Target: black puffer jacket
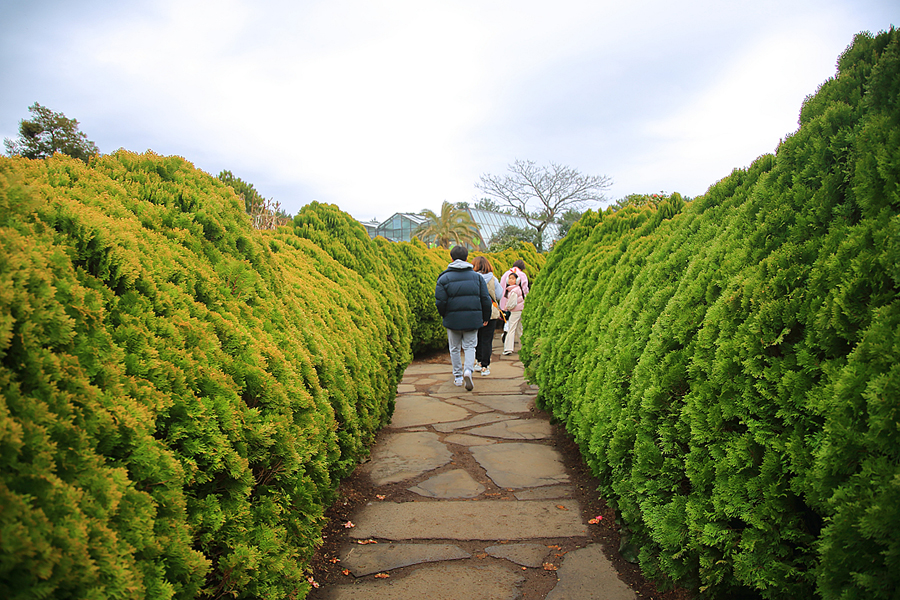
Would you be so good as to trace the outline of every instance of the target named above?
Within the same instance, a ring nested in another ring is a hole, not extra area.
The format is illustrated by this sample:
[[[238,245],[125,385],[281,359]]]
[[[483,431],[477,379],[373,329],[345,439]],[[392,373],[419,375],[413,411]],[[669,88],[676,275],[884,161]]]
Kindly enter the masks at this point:
[[[456,330],[470,330],[482,328],[484,322],[491,320],[491,300],[483,277],[474,271],[470,263],[455,259],[438,278],[435,293],[435,300],[438,312],[443,318],[443,324],[446,328]]]

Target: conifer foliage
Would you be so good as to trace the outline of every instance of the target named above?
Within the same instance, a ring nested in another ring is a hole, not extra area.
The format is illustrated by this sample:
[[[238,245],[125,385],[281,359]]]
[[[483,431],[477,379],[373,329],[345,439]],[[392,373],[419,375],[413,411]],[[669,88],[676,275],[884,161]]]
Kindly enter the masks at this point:
[[[301,598],[309,587],[304,569],[319,538],[324,509],[331,503],[338,480],[364,457],[376,431],[390,419],[397,382],[410,358],[411,341],[405,302],[371,242],[358,240],[353,219],[328,206],[308,207],[292,226],[271,233],[254,230],[237,196],[226,185],[177,158],[120,151],[85,163],[60,155],[40,161],[0,157],[0,531],[0,598]]]
[[[397,384],[415,351],[446,347],[446,334],[434,305],[434,285],[450,254],[418,242],[398,244],[370,240],[363,227],[335,206],[313,203],[303,208],[288,225],[261,232],[229,184],[208,176],[182,159],[121,151],[82,162],[60,154],[43,160],[0,157],[0,597],[12,600],[41,597],[114,598],[303,598],[310,587],[305,568],[319,539],[324,512],[333,500],[336,486],[367,454],[378,430],[391,420]],[[531,248],[490,258],[500,270],[522,257],[536,275],[544,259]]]
[[[586,214],[552,252],[526,307],[523,352],[529,378],[541,385],[540,401],[567,425],[618,513],[645,572],[718,597],[889,599],[900,586],[900,241],[900,34],[892,29],[875,37],[861,33],[838,61],[838,74],[803,104],[798,131],[747,169],[737,170],[687,205],[676,195],[612,212]]]

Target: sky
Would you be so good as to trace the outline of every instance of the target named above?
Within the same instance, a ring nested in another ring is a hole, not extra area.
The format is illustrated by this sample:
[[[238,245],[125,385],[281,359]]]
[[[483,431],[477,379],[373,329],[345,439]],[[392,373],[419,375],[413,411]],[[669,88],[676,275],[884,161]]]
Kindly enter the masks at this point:
[[[567,165],[584,174],[610,177],[606,204],[632,193],[676,192],[695,198],[737,168],[745,168],[795,130],[802,101],[836,73],[836,60],[860,31],[878,32],[900,24],[897,0],[611,0],[134,0],[0,0],[0,138],[14,138],[34,102],[78,120],[81,130],[107,154],[119,149],[181,156],[213,176],[227,169],[292,214],[312,200],[335,204],[359,220],[384,220],[395,212],[439,211],[442,201],[474,203],[485,195],[475,187],[482,174],[503,175],[516,159]]]

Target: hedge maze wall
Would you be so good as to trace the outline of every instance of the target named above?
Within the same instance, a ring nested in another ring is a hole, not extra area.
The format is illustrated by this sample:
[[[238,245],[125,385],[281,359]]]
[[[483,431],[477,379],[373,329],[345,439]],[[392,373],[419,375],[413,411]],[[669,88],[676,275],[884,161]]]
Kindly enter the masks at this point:
[[[656,208],[629,208],[584,217],[550,255],[525,308],[523,354],[529,377],[541,387],[540,401],[566,425],[602,484],[601,491],[619,513],[646,573],[701,591],[704,597],[895,599],[900,589],[900,124],[900,33],[893,30],[876,37],[860,34],[839,60],[838,74],[803,104],[798,131],[746,170],[738,170],[687,205],[675,194]]]
[[[391,419],[396,386],[414,352],[446,347],[446,337],[433,303],[434,280],[450,259],[447,251],[370,240],[362,226],[333,206],[314,203],[301,210],[291,225],[272,232],[255,231],[232,189],[179,158],[119,151],[86,163],[60,155],[44,160],[0,159],[0,598],[303,598],[310,587],[304,570],[319,539],[324,511],[333,500],[337,483],[365,457],[377,431]],[[522,255],[537,270],[544,260],[531,249]]]

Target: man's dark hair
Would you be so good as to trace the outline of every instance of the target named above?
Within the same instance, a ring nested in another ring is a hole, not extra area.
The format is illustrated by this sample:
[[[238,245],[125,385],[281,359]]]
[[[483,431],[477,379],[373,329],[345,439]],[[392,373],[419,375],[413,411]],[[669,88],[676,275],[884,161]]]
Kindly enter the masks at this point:
[[[461,260],[465,261],[468,256],[468,250],[465,246],[461,245],[455,245],[450,251],[450,256],[452,260]]]
[[[524,271],[525,269],[525,263],[520,259],[516,260],[513,264],[513,266],[519,269]]]

